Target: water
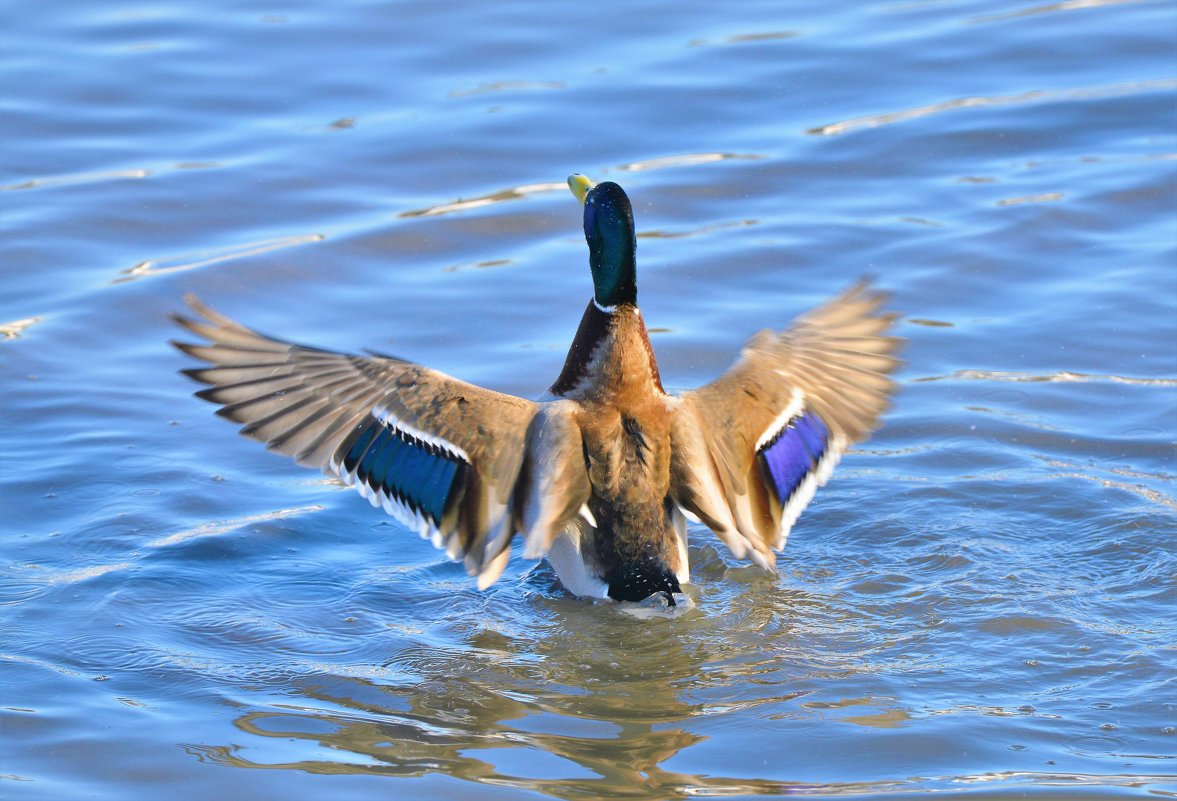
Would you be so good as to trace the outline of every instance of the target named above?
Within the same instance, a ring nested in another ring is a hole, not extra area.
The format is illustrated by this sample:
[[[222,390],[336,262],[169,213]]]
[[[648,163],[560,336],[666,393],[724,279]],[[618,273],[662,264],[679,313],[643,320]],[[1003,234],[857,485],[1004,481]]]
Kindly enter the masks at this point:
[[[1177,8],[1166,2],[648,3],[136,3],[71,1],[6,8],[3,42],[1,381],[0,798],[570,798],[788,795],[899,798],[935,793],[979,798],[1177,796],[1175,555],[1177,398]],[[636,203],[641,297],[667,388],[690,389],[719,374],[751,331],[780,325],[869,272],[892,292],[908,342],[901,394],[877,437],[853,451],[795,529],[776,579],[732,559],[705,530],[691,531],[695,610],[673,619],[639,619],[562,594],[548,568],[518,559],[487,593],[431,548],[349,492],[238,437],[177,371],[192,363],[166,345],[185,292],[272,335],[331,348],[393,352],[500,390],[534,397],[555,377],[590,288],[578,209],[561,182],[571,171],[622,182]]]

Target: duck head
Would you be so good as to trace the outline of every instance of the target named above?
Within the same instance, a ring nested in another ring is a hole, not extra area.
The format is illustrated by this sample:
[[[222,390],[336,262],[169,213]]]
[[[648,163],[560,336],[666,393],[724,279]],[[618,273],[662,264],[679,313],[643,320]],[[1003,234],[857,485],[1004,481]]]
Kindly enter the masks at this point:
[[[666,599],[669,606],[673,607],[677,605],[673,594],[682,592],[680,584],[674,573],[660,560],[647,558],[617,566],[606,574],[605,579],[608,585],[608,594],[613,600],[639,602],[653,595],[662,594]]]
[[[594,298],[599,307],[610,308],[622,304],[636,305],[636,240],[631,203],[623,189],[613,181],[595,184],[581,174],[570,176],[568,183],[572,193],[584,204],[584,231],[590,254],[590,264],[594,286]]]

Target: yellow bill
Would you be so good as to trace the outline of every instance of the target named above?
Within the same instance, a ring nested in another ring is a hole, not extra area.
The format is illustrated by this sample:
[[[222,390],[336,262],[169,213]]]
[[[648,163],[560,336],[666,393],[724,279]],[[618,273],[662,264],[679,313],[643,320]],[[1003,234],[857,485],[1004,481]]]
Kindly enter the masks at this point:
[[[572,174],[567,180],[570,190],[580,203],[584,204],[587,193],[595,186],[595,183],[582,174]]]

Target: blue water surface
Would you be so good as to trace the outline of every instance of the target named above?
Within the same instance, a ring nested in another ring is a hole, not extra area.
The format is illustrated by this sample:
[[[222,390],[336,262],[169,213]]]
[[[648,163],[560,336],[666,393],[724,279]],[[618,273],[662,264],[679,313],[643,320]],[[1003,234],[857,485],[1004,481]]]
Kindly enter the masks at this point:
[[[1163,0],[650,3],[160,2],[63,1],[6,6],[0,33],[0,227],[0,799],[210,799],[846,797],[1177,797],[1177,6]],[[851,451],[794,530],[776,577],[735,559],[703,527],[691,527],[692,612],[646,620],[564,594],[547,566],[516,558],[492,589],[479,593],[461,567],[346,489],[240,438],[178,371],[194,363],[168,345],[186,292],[268,334],[325,348],[390,352],[498,390],[534,398],[556,377],[590,288],[579,208],[562,183],[572,171],[622,183],[636,205],[641,302],[668,390],[689,390],[720,374],[754,330],[778,327],[867,274],[891,292],[907,342],[900,394],[875,438]]]

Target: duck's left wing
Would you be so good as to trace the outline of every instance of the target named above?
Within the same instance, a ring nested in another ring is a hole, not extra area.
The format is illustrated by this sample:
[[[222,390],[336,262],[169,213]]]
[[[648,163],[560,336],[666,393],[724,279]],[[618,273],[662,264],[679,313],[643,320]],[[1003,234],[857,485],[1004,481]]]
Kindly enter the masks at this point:
[[[888,334],[896,316],[881,310],[885,296],[862,282],[831,301],[798,319],[788,331],[764,331],[749,340],[736,364],[720,378],[682,397],[672,419],[671,498],[683,509],[699,518],[722,538],[739,558],[747,556],[769,570],[775,565],[774,551],[782,548],[793,524],[849,445],[865,439],[876,426],[896,387],[889,375],[900,363],[895,354],[902,340]]]
[[[530,401],[474,386],[417,364],[389,357],[348,355],[287,343],[255,332],[188,297],[188,303],[204,320],[174,317],[186,329],[210,341],[206,344],[173,343],[181,350],[212,365],[183,372],[210,386],[196,395],[221,406],[217,413],[243,425],[241,433],[301,463],[333,474],[410,527],[431,538],[454,559],[462,559],[483,588],[495,580],[505,566],[518,521],[513,499],[524,456],[527,431],[538,407]]]

